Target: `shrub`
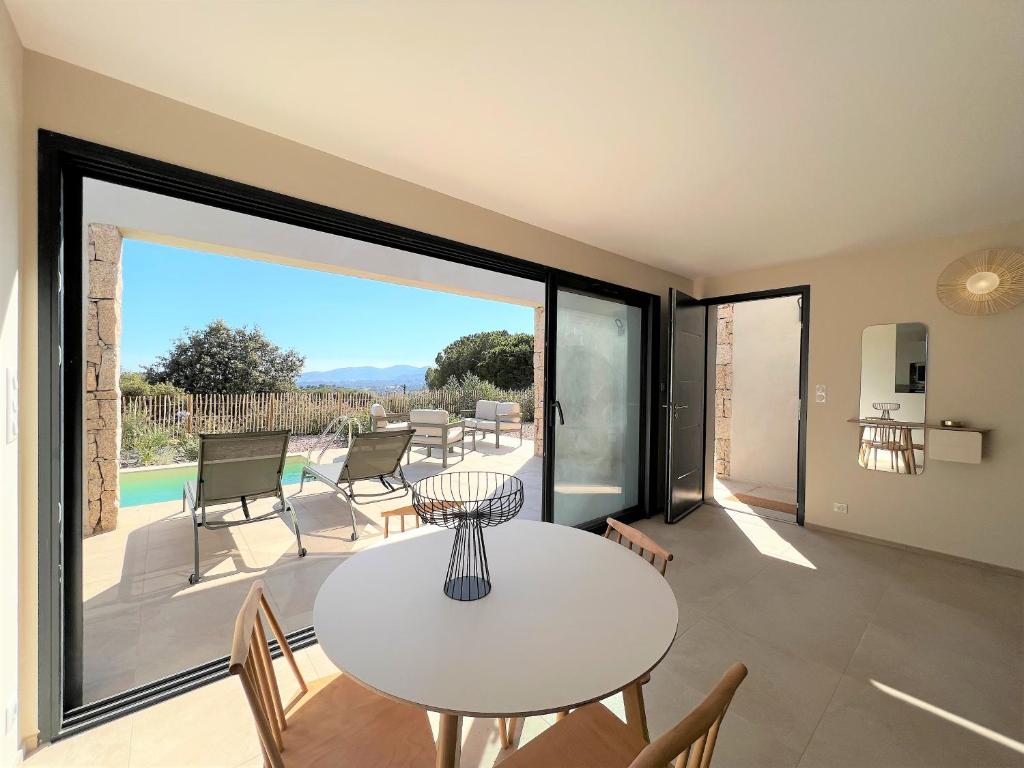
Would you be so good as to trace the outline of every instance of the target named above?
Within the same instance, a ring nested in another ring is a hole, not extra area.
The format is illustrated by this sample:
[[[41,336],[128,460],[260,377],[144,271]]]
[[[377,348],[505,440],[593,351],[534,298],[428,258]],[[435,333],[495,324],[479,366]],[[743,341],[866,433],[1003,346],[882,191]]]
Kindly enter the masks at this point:
[[[154,424],[146,413],[130,412],[123,415],[121,445],[122,463],[129,463],[135,458],[139,464],[149,465],[173,460],[174,441],[170,432]]]
[[[190,433],[184,433],[178,440],[178,448],[181,455],[185,461],[197,461],[199,456],[199,437]]]
[[[442,388],[457,402],[459,410],[473,410],[478,400],[492,400],[504,402],[517,402],[521,408],[523,421],[533,421],[535,416],[534,391],[533,384],[526,389],[513,391],[502,389],[472,373],[468,373],[458,380],[451,381]]]
[[[154,396],[177,396],[184,395],[185,391],[169,382],[149,383],[141,372],[125,372],[120,375],[120,389],[123,397]]]
[[[164,430],[156,426],[150,426],[140,431],[136,436],[133,448],[137,454],[142,465],[149,465],[159,463],[164,459],[173,458],[167,449],[171,447],[172,440],[170,435]]]

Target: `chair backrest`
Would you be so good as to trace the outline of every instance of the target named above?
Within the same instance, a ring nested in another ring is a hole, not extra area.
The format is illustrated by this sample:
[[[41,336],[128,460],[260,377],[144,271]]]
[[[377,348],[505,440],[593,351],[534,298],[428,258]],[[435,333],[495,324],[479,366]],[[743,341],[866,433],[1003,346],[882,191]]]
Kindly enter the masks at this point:
[[[354,436],[338,481],[349,482],[394,474],[399,470],[401,459],[416,431],[410,429],[381,432],[362,433]]]
[[[476,403],[475,418],[481,420],[494,421],[496,417],[498,402],[489,400],[478,400]]]
[[[668,562],[673,559],[672,553],[659,545],[651,538],[639,530],[612,518],[606,518],[607,528],[603,537],[610,539],[614,538],[618,543],[626,545],[630,550],[635,551],[657,568],[656,558],[660,557],[662,562],[659,569],[662,575],[666,573]]]
[[[285,716],[279,688],[268,645],[264,622],[270,627],[299,685],[298,699],[309,691],[288,644],[281,627],[273,613],[264,593],[264,584],[260,579],[253,583],[236,619],[229,662],[230,673],[239,676],[256,724],[261,743],[265,764],[274,768],[285,768],[281,753],[284,747],[282,734],[286,727]]]
[[[742,663],[736,663],[729,668],[720,681],[707,697],[679,723],[663,735],[645,747],[630,764],[629,768],[663,768],[674,760],[675,768],[709,768],[723,719],[737,689],[749,671]]]
[[[500,402],[496,404],[496,414],[503,417],[503,420],[513,420],[521,418],[521,407],[519,403],[515,402]]]
[[[200,503],[216,503],[251,496],[272,493],[278,490],[286,458],[290,430],[221,434],[201,434],[198,458],[198,490]]]
[[[383,429],[387,423],[387,412],[383,405],[375,403],[370,406],[370,416],[371,428],[372,430]]]
[[[410,426],[414,427],[417,436],[442,437],[442,426],[449,422],[450,416],[448,410],[434,409],[412,409],[410,413]]]

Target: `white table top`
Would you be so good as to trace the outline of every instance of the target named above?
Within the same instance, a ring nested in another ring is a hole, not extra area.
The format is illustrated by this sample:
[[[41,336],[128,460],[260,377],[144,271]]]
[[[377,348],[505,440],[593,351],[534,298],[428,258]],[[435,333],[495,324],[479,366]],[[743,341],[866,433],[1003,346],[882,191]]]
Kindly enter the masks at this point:
[[[392,541],[353,556],[331,573],[320,589],[314,605],[314,628],[323,651],[337,666],[382,694],[439,712],[483,717],[550,713],[594,701],[618,691],[651,670],[665,656],[677,632],[678,608],[672,589],[656,569],[628,549],[596,535],[560,525],[519,520],[484,530],[493,589],[483,600],[455,602],[441,592],[455,532],[444,530]]]

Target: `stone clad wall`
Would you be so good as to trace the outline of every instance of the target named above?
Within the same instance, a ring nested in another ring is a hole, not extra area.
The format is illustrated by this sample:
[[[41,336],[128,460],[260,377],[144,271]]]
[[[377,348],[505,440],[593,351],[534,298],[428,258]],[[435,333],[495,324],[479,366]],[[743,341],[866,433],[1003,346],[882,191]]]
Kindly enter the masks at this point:
[[[121,298],[122,294],[121,257],[122,236],[117,227],[92,223],[88,228],[87,261],[88,288],[86,309],[85,434],[86,488],[87,504],[84,510],[83,537],[116,528],[119,503],[118,473],[121,432],[119,374],[119,350],[121,331]]]
[[[734,304],[723,304],[718,307],[717,316],[716,380],[715,401],[715,454],[714,467],[716,477],[726,479],[731,476],[731,428],[732,406],[733,364],[733,336]]]

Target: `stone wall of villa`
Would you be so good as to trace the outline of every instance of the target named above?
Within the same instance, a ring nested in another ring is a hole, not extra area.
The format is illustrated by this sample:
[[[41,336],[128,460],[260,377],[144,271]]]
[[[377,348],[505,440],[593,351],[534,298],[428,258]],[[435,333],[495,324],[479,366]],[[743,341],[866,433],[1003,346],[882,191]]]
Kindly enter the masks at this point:
[[[723,304],[718,307],[717,318],[717,340],[715,373],[716,377],[715,402],[715,452],[714,467],[716,477],[726,479],[731,476],[731,433],[733,366],[733,334],[734,304]]]
[[[87,259],[87,276],[85,401],[86,432],[85,436],[86,492],[87,503],[84,508],[83,537],[112,530],[116,527],[119,503],[118,471],[121,430],[119,373],[119,350],[121,331],[121,303],[122,293],[121,256],[122,236],[117,227],[92,223],[88,228]]]
[[[534,449],[537,456],[543,456],[543,443],[545,416],[544,409],[544,361],[545,311],[543,307],[536,307],[535,311],[534,338],[534,373],[535,407],[534,411],[535,435]]]

